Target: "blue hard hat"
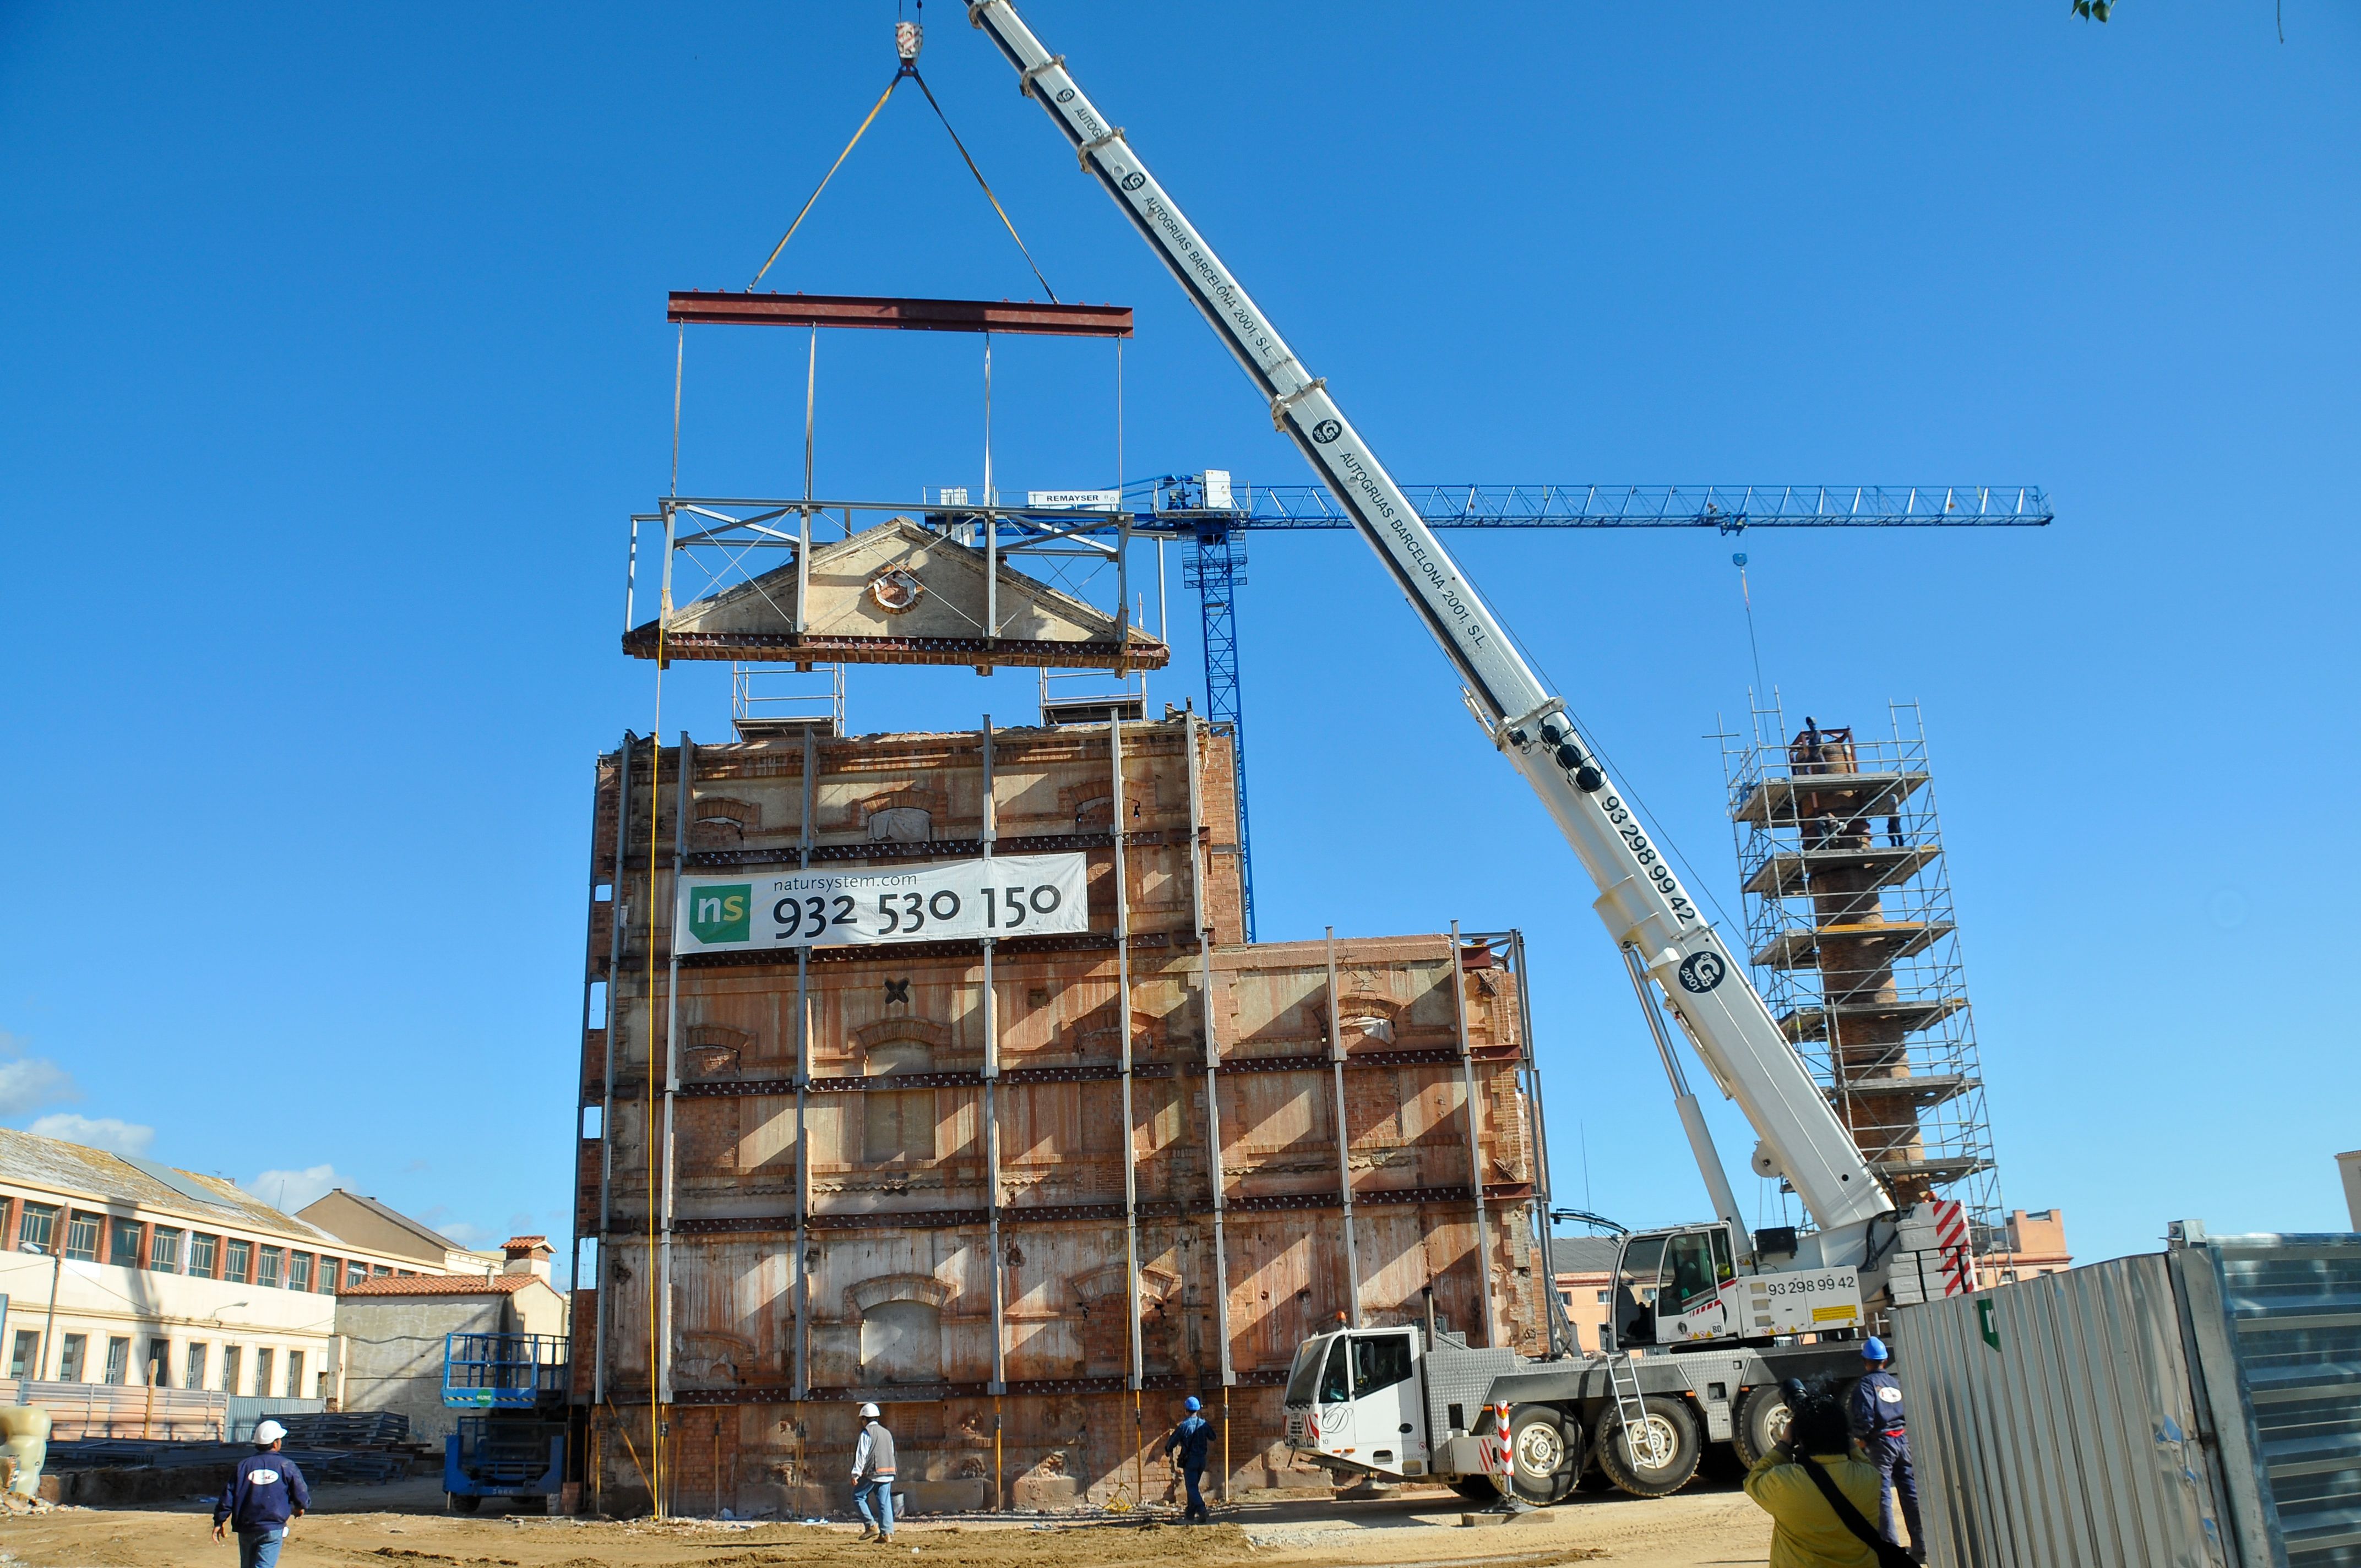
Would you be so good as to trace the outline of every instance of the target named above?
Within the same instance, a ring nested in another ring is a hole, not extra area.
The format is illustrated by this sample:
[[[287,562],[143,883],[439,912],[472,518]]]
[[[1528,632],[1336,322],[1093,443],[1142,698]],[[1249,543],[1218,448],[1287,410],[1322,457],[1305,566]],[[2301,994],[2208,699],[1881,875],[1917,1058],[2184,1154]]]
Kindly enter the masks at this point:
[[[1201,1402],[1196,1397],[1191,1396],[1184,1400],[1184,1409],[1191,1412],[1199,1411],[1202,1408]]]
[[[1882,1361],[1889,1359],[1888,1350],[1883,1341],[1879,1336],[1872,1335],[1863,1343],[1862,1354],[1864,1360]]]

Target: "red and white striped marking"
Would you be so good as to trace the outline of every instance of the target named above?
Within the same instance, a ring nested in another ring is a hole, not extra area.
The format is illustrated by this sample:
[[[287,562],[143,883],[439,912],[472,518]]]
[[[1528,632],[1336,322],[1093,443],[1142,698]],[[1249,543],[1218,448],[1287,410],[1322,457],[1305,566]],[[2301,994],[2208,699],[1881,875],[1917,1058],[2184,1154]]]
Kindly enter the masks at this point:
[[[1943,1260],[1940,1271],[1943,1296],[1947,1297],[1973,1291],[1974,1284],[1967,1215],[1962,1204],[1957,1201],[1937,1200],[1928,1205],[1934,1212],[1938,1249]]]

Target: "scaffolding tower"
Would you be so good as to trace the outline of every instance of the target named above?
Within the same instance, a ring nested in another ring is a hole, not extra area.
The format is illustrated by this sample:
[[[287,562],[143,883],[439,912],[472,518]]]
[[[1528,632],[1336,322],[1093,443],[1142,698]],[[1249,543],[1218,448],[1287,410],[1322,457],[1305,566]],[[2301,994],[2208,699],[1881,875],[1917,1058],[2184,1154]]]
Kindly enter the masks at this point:
[[[1774,692],[1770,707],[1750,706],[1750,733],[1719,738],[1744,896],[1747,949],[1759,990],[1861,1149],[1901,1204],[1944,1198],[1965,1205],[1981,1252],[2004,1231],[1998,1177],[1921,716],[1916,703],[1889,703],[1889,735],[1879,739],[1809,718],[1791,729]]]

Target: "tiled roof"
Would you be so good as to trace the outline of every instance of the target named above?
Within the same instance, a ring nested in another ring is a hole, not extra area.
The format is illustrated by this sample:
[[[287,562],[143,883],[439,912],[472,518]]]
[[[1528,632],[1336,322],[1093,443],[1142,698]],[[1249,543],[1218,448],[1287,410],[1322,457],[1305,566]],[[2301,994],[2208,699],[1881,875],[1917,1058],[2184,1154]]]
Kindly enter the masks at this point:
[[[1551,1261],[1553,1274],[1608,1274],[1613,1270],[1620,1249],[1620,1239],[1613,1236],[1581,1236],[1577,1237],[1553,1237],[1551,1241]]]
[[[536,1234],[514,1235],[501,1243],[502,1251],[520,1250],[529,1250],[535,1247],[549,1247],[547,1235]]]
[[[445,1237],[415,1220],[394,1210],[373,1198],[338,1188],[308,1208],[324,1207],[330,1199],[340,1196],[373,1214],[378,1218],[415,1238],[423,1245],[429,1260],[452,1251],[463,1250]],[[395,1248],[391,1250],[408,1256],[406,1249]]]
[[[248,1227],[312,1244],[334,1240],[328,1233],[266,1204],[224,1179],[160,1166],[179,1180],[170,1185],[115,1155],[84,1146],[0,1127],[0,1179],[95,1200],[190,1214],[216,1211]]]
[[[338,1291],[338,1296],[420,1296],[509,1295],[540,1281],[533,1274],[497,1274],[487,1277],[465,1275],[431,1276],[427,1275],[377,1277],[345,1286]]]

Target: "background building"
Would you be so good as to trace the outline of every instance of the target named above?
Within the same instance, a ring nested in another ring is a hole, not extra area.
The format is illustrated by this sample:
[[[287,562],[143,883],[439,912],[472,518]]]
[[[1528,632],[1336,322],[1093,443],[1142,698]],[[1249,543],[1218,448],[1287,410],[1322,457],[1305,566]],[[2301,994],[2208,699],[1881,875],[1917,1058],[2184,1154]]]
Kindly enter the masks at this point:
[[[1611,1313],[1613,1272],[1621,1244],[1620,1237],[1609,1236],[1553,1237],[1549,1248],[1554,1281],[1581,1350],[1594,1354],[1601,1349],[1601,1333]]]
[[[515,1236],[504,1244],[502,1267],[495,1273],[412,1274],[372,1277],[346,1288],[335,1299],[335,1325],[342,1350],[333,1387],[341,1409],[390,1410],[406,1415],[412,1439],[435,1442],[455,1430],[460,1411],[445,1409],[442,1392],[445,1343],[450,1333],[518,1333],[563,1337],[567,1328],[566,1300],[550,1281],[551,1249],[544,1236]]]
[[[481,1275],[500,1273],[507,1262],[501,1254],[481,1252],[456,1246],[441,1234],[369,1197],[353,1194],[338,1187],[297,1212],[297,1218],[349,1244],[403,1260],[410,1271]]]
[[[2062,1211],[2055,1208],[2037,1212],[2016,1210],[2010,1213],[1993,1245],[1977,1255],[1976,1265],[1979,1289],[2039,1275],[2062,1271],[2071,1266],[2071,1255],[2066,1240]]]
[[[261,1400],[279,1408],[315,1407],[333,1391],[337,1289],[369,1280],[445,1272],[442,1263],[360,1245],[268,1206],[227,1180],[0,1127],[0,1288],[8,1298],[0,1339],[20,1402],[29,1382],[169,1390],[224,1397],[192,1403],[195,1420],[217,1409],[235,1420],[234,1399]],[[51,1387],[34,1401],[53,1405],[60,1415],[104,1405],[76,1389]]]

